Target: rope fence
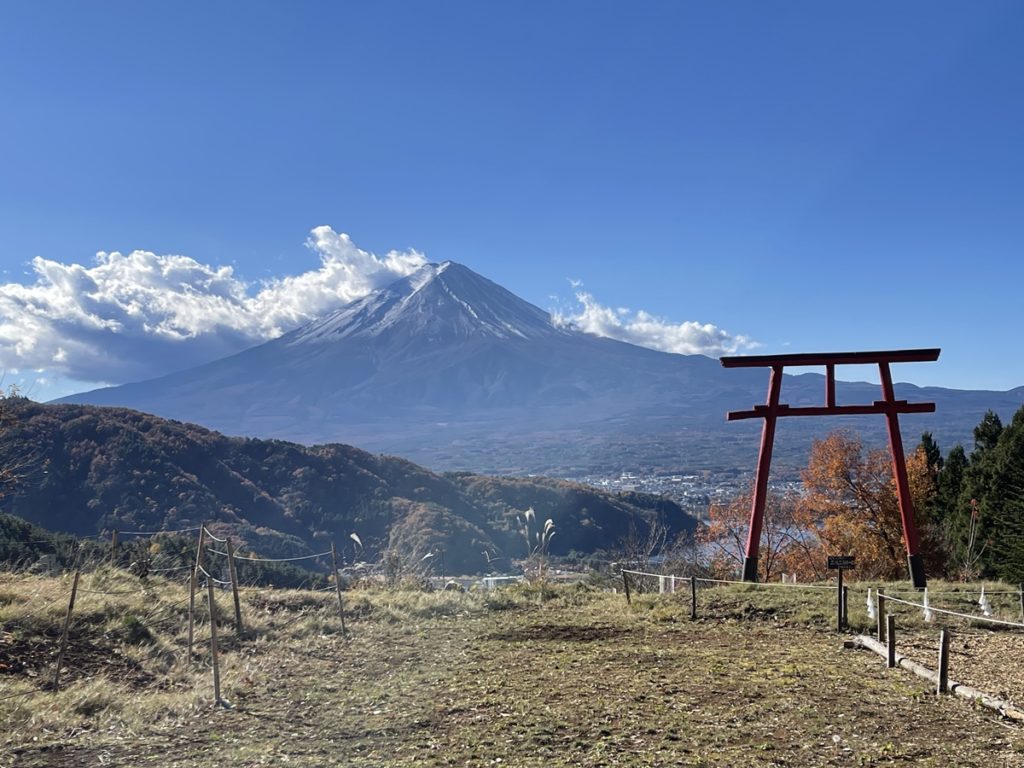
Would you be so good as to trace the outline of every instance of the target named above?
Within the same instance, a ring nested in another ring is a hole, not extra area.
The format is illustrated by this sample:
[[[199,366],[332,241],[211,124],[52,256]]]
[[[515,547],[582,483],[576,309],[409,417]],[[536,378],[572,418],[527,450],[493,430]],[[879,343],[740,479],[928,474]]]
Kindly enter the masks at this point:
[[[276,558],[236,554],[230,538],[216,536],[205,525],[169,530],[112,531],[80,537],[68,544],[51,540],[36,540],[21,543],[53,548],[59,560],[69,560],[74,577],[69,590],[67,584],[51,599],[38,605],[18,619],[25,621],[54,608],[63,601],[67,604],[52,674],[52,681],[35,683],[40,687],[0,697],[0,701],[60,690],[61,671],[78,663],[65,664],[65,655],[70,647],[73,660],[76,640],[84,632],[95,631],[95,621],[91,619],[83,624],[80,615],[75,617],[76,598],[98,597],[105,606],[100,610],[104,621],[109,620],[111,607],[125,604],[108,600],[133,596],[146,602],[148,607],[133,611],[131,626],[172,631],[175,623],[182,622],[187,603],[187,660],[190,665],[199,659],[193,652],[196,627],[209,639],[209,652],[200,656],[203,667],[213,669],[214,702],[219,706],[230,706],[221,696],[217,636],[220,625],[228,620],[217,607],[214,586],[230,588],[233,594],[235,637],[242,641],[250,636],[243,628],[237,561],[252,563],[258,570],[267,570],[262,579],[281,577],[295,582],[302,570],[292,573],[285,569],[261,569],[257,564],[287,564],[330,557],[335,583],[317,589],[307,580],[304,586],[312,593],[320,595],[332,590],[336,592],[342,635],[348,637],[345,621],[345,607],[338,578],[337,555],[335,548],[314,554]],[[192,559],[187,548],[175,547],[163,550],[166,554],[138,548],[144,537],[181,535],[198,532],[193,564],[180,564],[182,556]],[[330,605],[318,599],[318,607],[305,604],[286,607],[296,613],[281,625],[274,621],[267,624],[267,629],[277,632],[322,613]],[[189,596],[168,602],[161,599],[163,593],[154,591],[160,582],[146,582],[148,576],[159,574],[163,580],[185,584]],[[213,555],[226,557],[231,579],[217,579],[206,566],[203,559]],[[128,590],[100,575],[107,568],[139,577],[139,585]],[[84,570],[94,576],[88,586],[79,583]],[[87,601],[86,615],[98,615],[94,602]],[[121,538],[136,537],[120,551]],[[201,587],[206,594],[197,606],[197,590]],[[42,566],[51,573],[57,564],[52,561]],[[36,566],[53,554],[37,555]],[[214,543],[225,544],[226,551],[215,548]],[[39,593],[30,603],[42,598]]]
[[[187,528],[171,530],[143,531],[118,531],[118,535],[148,536],[163,535],[171,535],[195,532],[200,530],[200,526]]]
[[[660,574],[628,569],[622,569],[620,573],[662,579],[672,579],[678,582],[688,582],[691,578],[700,583],[726,584],[762,588],[795,588],[836,591],[834,586],[797,583],[789,582],[751,582],[738,580],[716,579],[707,577],[687,576],[672,574]]]
[[[278,563],[299,561],[325,557],[331,555],[331,550],[324,552],[315,554],[285,558],[266,558],[243,556],[235,554],[233,559],[255,562]],[[206,551],[210,553],[227,557],[231,556],[226,552],[207,548]]]
[[[1007,621],[984,616],[972,615],[940,608],[935,607],[929,604],[921,603],[910,601],[885,594],[884,597],[885,602],[892,602],[909,606],[919,608],[926,612],[938,613],[963,618],[972,621],[982,622],[997,625],[1010,627],[1024,629],[1024,623]]]
[[[1014,630],[1024,629],[1024,583],[1018,591],[1000,590],[987,591],[982,584],[973,595],[965,590],[946,590],[931,594],[926,588],[921,602],[900,598],[894,595],[878,595],[878,599],[921,609],[926,623],[931,621],[934,613]],[[849,626],[849,606],[850,586],[844,586],[839,577],[834,585],[802,584],[791,581],[775,582],[752,582],[696,576],[656,573],[633,569],[621,569],[623,589],[627,603],[632,601],[631,591],[646,592],[644,586],[656,578],[658,594],[675,594],[680,581],[690,584],[691,619],[696,619],[698,606],[698,586],[719,585],[734,585],[757,589],[782,587],[809,590],[822,590],[835,593],[836,616],[835,627],[840,633]],[[993,608],[988,597],[1016,597],[1021,617],[1020,622],[993,617]],[[872,586],[866,588],[868,619],[880,621],[872,595]],[[981,613],[968,613],[953,607],[977,604]],[[936,597],[953,606],[939,607],[930,602],[929,597]],[[863,595],[864,586],[855,589]]]
[[[202,526],[202,533],[206,536],[213,540],[219,543],[225,543],[227,540],[227,538],[220,538],[212,534],[206,526]]]

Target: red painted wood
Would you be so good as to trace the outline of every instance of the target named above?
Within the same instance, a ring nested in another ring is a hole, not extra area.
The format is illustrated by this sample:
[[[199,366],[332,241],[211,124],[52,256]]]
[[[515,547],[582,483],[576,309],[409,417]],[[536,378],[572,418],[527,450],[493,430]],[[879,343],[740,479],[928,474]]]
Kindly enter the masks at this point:
[[[766,506],[769,474],[773,448],[776,420],[783,376],[783,366],[776,366],[771,369],[767,399],[768,403],[763,426],[751,513],[746,549],[747,558],[756,561],[758,557],[764,512]]]
[[[771,367],[767,401],[766,405],[755,405],[751,410],[728,412],[727,419],[731,421],[753,418],[764,418],[746,548],[743,579],[756,582],[759,547],[767,498],[767,486],[773,449],[776,423],[779,417],[881,414],[886,417],[894,477],[911,575],[916,587],[925,586],[924,571],[919,546],[898,418],[899,413],[926,413],[935,411],[935,403],[912,403],[896,399],[889,365],[894,362],[924,362],[938,359],[940,349],[918,349],[863,352],[825,353],[735,357],[722,357],[721,362],[724,367]],[[883,399],[869,404],[837,405],[835,391],[835,366],[841,364],[861,364],[878,363]],[[785,365],[796,366],[824,365],[826,369],[826,405],[793,407],[779,402]]]
[[[904,541],[908,555],[913,556],[919,554],[919,544],[915,521],[913,503],[910,491],[897,410],[889,410],[886,415],[894,477],[897,488],[897,495],[904,535]],[[888,363],[880,363],[879,368],[883,397],[890,402],[895,402],[895,393]]]
[[[874,351],[858,352],[822,353],[746,356],[728,356],[719,358],[721,363],[725,368],[791,366],[813,366],[835,364],[866,364],[906,362],[929,362],[937,360],[941,349],[928,349]]]
[[[935,411],[935,403],[908,403],[904,401],[889,403],[883,401],[868,405],[840,405],[831,407],[825,406],[806,406],[794,407],[781,403],[776,409],[776,415],[781,417],[796,416],[864,415],[875,414],[904,413],[930,413]],[[727,412],[727,421],[733,421],[764,417],[768,411],[768,407],[763,405],[755,405],[752,410]]]

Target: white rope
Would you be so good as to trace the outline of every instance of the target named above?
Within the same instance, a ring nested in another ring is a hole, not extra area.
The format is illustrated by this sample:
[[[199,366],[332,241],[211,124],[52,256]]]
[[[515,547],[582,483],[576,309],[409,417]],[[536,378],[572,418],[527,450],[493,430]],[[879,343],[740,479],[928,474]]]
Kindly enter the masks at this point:
[[[646,576],[656,578],[664,578],[665,574],[658,574],[638,571],[632,570],[622,569],[620,573],[627,573],[635,575]],[[684,577],[688,579],[690,577]],[[685,578],[683,577],[677,577],[680,578]]]
[[[956,591],[932,591],[929,587],[929,593],[931,597],[940,596],[948,596],[965,598],[974,601],[971,591],[966,590]],[[985,591],[985,594],[990,595],[1019,596],[1021,591]],[[975,592],[984,588],[980,586]]]
[[[326,552],[304,556],[293,557],[289,558],[279,558],[275,559],[267,558],[250,557],[234,555],[235,560],[244,560],[256,562],[290,562],[316,558],[325,556],[331,554],[330,550]],[[211,553],[221,555],[227,557],[229,553],[211,549],[206,550]]]
[[[972,615],[928,606],[928,610],[933,613],[939,613],[963,618],[974,621],[984,622],[1006,626],[1020,628],[1024,628],[1024,624],[990,618],[983,616]],[[926,608],[923,604],[905,600],[885,594],[884,598],[886,602],[894,602],[918,608]]]
[[[817,585],[794,583],[787,583],[783,584],[774,582],[768,583],[715,579],[700,577],[694,577],[697,582],[728,584],[745,585],[759,587],[779,587],[811,589],[823,589],[834,591],[835,587],[823,585]],[[626,573],[643,576],[659,578],[667,578],[668,574],[660,574],[624,569],[622,569],[621,573]],[[675,579],[687,580],[692,577],[684,576],[674,576]]]
[[[190,528],[171,530],[147,531],[118,531],[118,535],[128,535],[147,536],[165,534],[175,534],[199,531],[199,526]]]
[[[229,581],[223,581],[218,579],[214,577],[201,565],[197,566],[197,570],[201,572],[205,575],[207,579],[215,583],[223,585],[230,585],[233,583]]]
[[[821,589],[835,591],[836,587],[825,585],[817,585],[797,583],[757,582],[753,582],[734,580],[727,580],[704,578],[697,577],[697,581],[726,584],[745,585],[757,587],[783,587],[788,588]]]
[[[228,540],[225,538],[219,538],[215,536],[204,526],[202,526],[202,529],[205,534],[215,541],[222,543],[226,542]]]

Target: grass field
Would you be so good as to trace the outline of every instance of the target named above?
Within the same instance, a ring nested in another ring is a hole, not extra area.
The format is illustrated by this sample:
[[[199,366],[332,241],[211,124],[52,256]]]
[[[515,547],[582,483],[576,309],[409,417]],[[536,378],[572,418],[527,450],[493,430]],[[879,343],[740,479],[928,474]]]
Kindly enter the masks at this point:
[[[68,580],[0,576],[0,717],[5,725],[0,764],[24,766],[150,765],[169,766],[340,765],[351,766],[699,766],[897,765],[1024,766],[1024,731],[958,699],[933,695],[925,682],[900,670],[887,670],[875,654],[845,649],[831,625],[833,607],[830,594],[728,587],[701,593],[701,618],[690,622],[688,596],[640,595],[627,607],[622,597],[581,586],[542,591],[525,588],[490,594],[347,592],[350,635],[341,635],[334,594],[256,590],[242,595],[247,634],[237,638],[229,619],[221,629],[223,693],[231,708],[213,707],[205,623],[197,629],[197,662],[184,661],[187,593],[181,585],[159,582],[140,593],[138,579],[112,572],[85,577],[73,627],[62,691],[45,691],[66,603]],[[999,666],[1022,666],[1021,635],[963,629],[952,675],[984,666],[988,641],[1000,647]],[[925,650],[930,629],[907,615],[908,636]],[[869,627],[863,607],[852,604],[853,628]],[[230,593],[218,593],[224,617],[230,617]],[[1015,689],[1013,673],[999,678]]]

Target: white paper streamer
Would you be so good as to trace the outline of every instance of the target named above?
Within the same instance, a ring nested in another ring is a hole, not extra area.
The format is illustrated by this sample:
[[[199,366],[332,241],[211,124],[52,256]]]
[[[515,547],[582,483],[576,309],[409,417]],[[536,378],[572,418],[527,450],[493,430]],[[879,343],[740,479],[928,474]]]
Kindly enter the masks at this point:
[[[981,589],[981,594],[978,602],[984,616],[987,617],[992,617],[992,608],[987,596],[985,594],[984,585]]]

